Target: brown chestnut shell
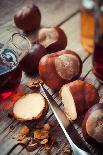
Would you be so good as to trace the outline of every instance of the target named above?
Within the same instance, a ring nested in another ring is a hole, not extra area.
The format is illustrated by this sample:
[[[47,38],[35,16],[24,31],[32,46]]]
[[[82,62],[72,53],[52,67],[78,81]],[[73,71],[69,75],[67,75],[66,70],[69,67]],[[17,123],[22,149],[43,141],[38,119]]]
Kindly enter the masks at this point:
[[[48,53],[52,53],[62,50],[64,50],[67,45],[67,38],[65,32],[59,27],[53,27],[49,28],[43,28],[38,31],[38,33],[37,42],[41,44],[45,47],[48,52]]]
[[[25,6],[14,15],[14,22],[16,26],[20,29],[21,29],[26,32],[31,32],[37,30],[40,26],[41,18],[41,14],[39,8],[32,3],[29,4]]]
[[[101,143],[99,142],[88,134],[86,128],[86,123],[92,113],[98,110],[102,110],[101,109],[103,110],[103,103],[99,103],[97,104],[96,104],[89,109],[85,116],[83,121],[82,126],[83,135],[86,141],[91,144],[97,147],[97,146],[101,148],[103,147],[103,142]]]
[[[62,87],[62,85],[75,80],[78,79],[82,71],[82,62],[79,56],[74,51],[68,50],[63,50],[58,52],[50,54],[49,54],[41,58],[41,59],[39,63],[39,73],[41,77],[41,78],[45,84],[51,88],[51,89],[58,90]],[[68,80],[69,79],[64,79],[60,77],[60,76],[57,72],[55,65],[55,61],[56,57],[58,57],[64,54],[66,54],[70,55],[68,54],[75,56],[78,60],[78,61],[80,64],[80,66],[78,74],[75,74],[77,75],[72,77],[74,78],[72,78]]]

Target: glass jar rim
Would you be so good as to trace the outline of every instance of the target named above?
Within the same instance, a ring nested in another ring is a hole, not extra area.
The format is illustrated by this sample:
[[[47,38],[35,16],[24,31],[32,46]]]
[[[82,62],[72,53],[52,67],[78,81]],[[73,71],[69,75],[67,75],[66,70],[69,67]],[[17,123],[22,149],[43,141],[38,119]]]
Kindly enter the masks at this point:
[[[17,46],[15,39],[14,41],[14,37],[18,35],[20,37],[23,39],[25,39],[26,42],[27,40],[27,42],[29,46],[28,45],[28,50],[30,50],[32,45],[31,44],[30,40],[24,35],[20,33],[13,33],[10,39],[16,48],[20,48],[21,50],[21,48],[18,44]],[[20,43],[21,43],[21,42],[20,41]]]

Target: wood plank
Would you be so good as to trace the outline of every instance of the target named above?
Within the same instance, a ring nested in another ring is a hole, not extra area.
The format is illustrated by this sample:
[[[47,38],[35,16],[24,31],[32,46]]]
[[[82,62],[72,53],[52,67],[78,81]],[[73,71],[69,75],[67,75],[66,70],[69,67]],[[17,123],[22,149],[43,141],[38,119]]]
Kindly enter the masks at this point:
[[[15,123],[16,120],[14,118],[10,119],[8,116],[8,112],[10,111],[4,111],[0,110],[0,114],[1,118],[0,116],[0,122],[1,128],[0,129],[0,133],[3,133],[1,134],[5,133],[5,132],[5,130],[7,130],[10,126],[11,125],[16,124]],[[23,88],[25,90],[22,90],[26,92],[26,93],[30,92],[29,93],[33,91],[30,91],[31,90],[25,87]],[[59,96],[58,98],[57,95],[56,95],[52,98],[56,99],[56,101],[60,100]],[[51,110],[48,114],[48,117],[51,113]],[[3,137],[2,140],[5,136],[5,134],[4,135],[4,137],[3,134],[0,138],[2,137],[3,135]],[[9,130],[7,131],[8,133],[9,135]],[[9,102],[5,103],[8,104],[9,104]],[[59,105],[61,102],[58,102]],[[24,82],[25,82],[25,81],[24,80]],[[36,91],[37,93],[37,90]],[[38,89],[38,91],[39,91],[39,90]],[[50,92],[50,91],[49,90],[49,92]],[[49,115],[49,113],[50,113],[50,114]],[[13,123],[14,124],[12,124],[12,123]]]
[[[91,71],[85,79],[85,81],[86,81],[94,85],[98,90],[100,98],[100,101],[98,102],[103,103],[103,86],[98,80],[95,76],[92,71]]]
[[[61,148],[61,151],[65,141],[66,142],[68,143],[66,138],[65,138],[64,134],[60,128],[58,128],[58,134],[57,132],[58,136],[57,139],[56,137],[57,143],[58,144],[51,148],[53,149],[50,150],[50,154],[56,154],[58,150],[59,151]],[[44,147],[42,147],[30,153],[30,155],[33,154],[33,155],[36,154],[40,154],[45,155],[46,154],[46,150],[45,152]],[[20,151],[20,155],[27,153],[27,151],[25,148],[21,153]],[[50,117],[50,120],[48,121],[49,123],[52,119],[55,120],[55,119],[54,115],[51,119]],[[58,124],[58,123],[57,122],[57,124]]]
[[[24,150],[23,150],[24,152],[26,151]],[[22,151],[21,154],[23,153]],[[100,155],[99,153],[98,155]],[[64,137],[64,139],[65,139],[65,138]],[[14,142],[13,141],[13,143],[14,143]],[[9,144],[8,143],[8,145],[9,145]],[[17,151],[18,151],[18,150],[17,149]],[[53,152],[54,152],[54,151],[53,150]],[[42,152],[41,153],[42,155]]]
[[[89,56],[87,60],[86,58],[86,60],[83,64],[82,71],[82,73],[80,77],[82,79],[86,78],[85,77],[91,69],[92,67],[92,56]]]
[[[13,123],[15,119],[13,119],[15,118],[11,119],[8,117],[8,113],[4,111],[0,110],[0,133],[1,135],[3,131],[11,125],[9,124],[12,124]]]
[[[8,152],[14,145],[18,143],[16,139],[13,139],[14,136],[15,138],[15,134],[16,136],[18,132],[20,127],[24,124],[26,123],[20,123],[16,121],[14,122],[12,122],[14,123],[10,125],[9,128],[7,128],[3,133],[2,131],[2,135],[0,137],[0,149],[3,153],[4,155],[8,153]],[[50,109],[47,116],[49,117],[52,113],[52,112]],[[10,130],[9,130],[12,125],[14,128],[10,133]],[[22,149],[22,147],[20,147],[20,150],[18,148],[16,153],[17,155],[18,151],[20,151]],[[8,148],[6,149],[4,151],[4,148]]]
[[[26,123],[19,123],[16,121],[17,122],[13,123],[14,128],[10,133],[9,130],[6,130],[0,137],[0,151],[2,151],[2,155],[6,155],[9,151],[11,148],[12,150],[12,146],[13,147],[18,143],[16,139],[13,139],[13,137],[15,137],[18,133],[19,128],[22,126],[24,126],[22,125]],[[21,145],[20,148],[19,146],[17,150],[15,150],[15,154],[19,153],[22,149]],[[35,125],[34,123],[34,126],[32,122],[32,124],[34,127]],[[50,115],[50,110],[49,113]],[[6,148],[5,150],[3,149]]]
[[[40,9],[42,16],[42,20],[41,25],[48,27],[53,26],[55,26],[66,20],[68,18],[78,10],[79,10],[80,6],[80,0],[55,0],[57,1],[53,0],[52,1],[48,0],[33,0],[33,1]],[[11,21],[12,20],[15,13],[18,10],[27,3],[28,3],[28,0],[14,0],[16,1],[10,0],[2,0],[4,1],[0,1],[0,26],[2,26],[9,21]]]
[[[78,22],[79,20],[80,15],[79,14],[77,15],[73,18],[72,18],[61,26],[63,28],[67,35],[70,40],[68,40],[68,44],[67,49],[69,49],[69,48],[73,50],[76,50],[80,56],[83,61],[89,56],[85,51],[84,53],[84,50],[81,45],[80,42],[80,30],[79,32],[80,28],[80,23]],[[5,130],[2,136],[1,135],[1,140],[2,138],[3,142],[1,141],[0,151],[5,154],[6,154],[7,150],[4,149],[7,148],[9,149],[13,147],[16,142],[15,140],[12,140],[12,136],[16,134],[17,133],[19,128],[22,124],[16,124],[17,123],[16,121],[10,125],[14,125],[14,129],[13,131],[9,133],[8,130],[10,128],[7,128],[6,132]],[[88,65],[91,60],[91,58],[90,58],[88,59],[86,60],[88,61],[85,61],[83,69],[82,78],[85,76],[90,69],[91,67],[92,66]],[[23,148],[18,146],[14,152],[12,153],[16,154],[19,153],[22,149]],[[6,34],[5,32],[5,36],[2,32],[1,39],[7,39]],[[64,136],[62,140],[63,144],[63,145],[60,150],[62,150],[62,148],[64,145],[66,140]],[[52,148],[52,155],[54,151],[55,153],[55,155],[58,151],[58,150],[54,148]],[[38,150],[38,152],[36,149],[36,152],[34,154],[37,152],[41,154],[44,152]],[[21,154],[25,154],[25,148],[21,153]],[[26,82],[25,75],[24,76],[25,81],[23,80],[24,84]],[[91,81],[91,79],[88,78],[86,79]],[[60,101],[58,97],[57,100],[58,101]],[[94,81],[92,81],[93,83],[94,85]],[[52,90],[51,93],[53,93]],[[2,121],[1,125],[3,123]],[[8,36],[9,38],[9,33]],[[92,77],[91,75],[90,78]],[[49,114],[51,114],[50,112]],[[18,127],[16,126],[18,125]],[[9,24],[8,25],[9,27]],[[29,78],[28,79],[29,81]],[[54,95],[55,97],[55,94]]]
[[[66,49],[69,49],[74,50],[81,58],[83,62],[89,55],[85,50],[81,44],[80,35],[81,37],[80,32],[81,34],[80,29],[80,13],[78,13],[73,17],[75,18],[72,18],[64,23],[65,24],[61,25],[61,27],[64,31],[66,34],[68,39],[68,43]]]
[[[85,81],[86,81],[92,84],[99,90],[101,86],[101,84],[97,79],[93,73],[92,70],[85,79]]]
[[[66,49],[74,50],[81,58],[83,62],[88,56],[89,58],[89,54],[86,52],[81,44],[80,37],[80,13],[78,13],[73,17],[75,18],[72,18],[64,23],[64,24],[61,25],[62,30],[63,29],[67,36],[68,40],[67,46]],[[22,32],[15,28],[15,26],[11,23],[13,22],[7,22],[9,23],[5,24],[4,28],[1,28],[0,31],[0,42],[4,44],[5,44],[13,33],[18,32]],[[32,35],[31,36],[32,38]]]
[[[62,139],[62,143],[61,143],[60,149],[57,149],[53,147],[51,151],[50,154],[55,154],[61,151],[60,150],[63,151],[63,146],[66,145],[69,143],[66,140],[64,136],[64,139]],[[87,61],[84,63],[84,71],[81,77],[81,80],[83,78],[83,75],[85,75],[91,69],[88,67],[88,64],[90,64],[91,61],[91,56],[90,59],[87,59]],[[45,155],[45,152],[43,148],[40,149],[40,150],[37,150],[33,152],[36,152],[38,154],[38,153],[43,155],[44,154]],[[91,146],[89,146],[91,151],[94,153],[94,148],[91,147]],[[26,152],[26,149],[23,150],[20,154],[24,154],[24,152]],[[58,98],[57,98],[57,103],[59,101],[61,102],[60,97],[58,101]],[[78,131],[81,131],[81,128]],[[86,72],[85,72],[85,69],[86,69]],[[82,124],[79,124],[79,126]],[[79,132],[79,135],[81,132]],[[95,153],[97,155],[97,152]],[[78,123],[76,125],[78,124]],[[82,137],[83,138],[83,136]],[[67,143],[65,144],[65,143]],[[90,66],[91,67],[91,66]],[[90,76],[91,77],[91,76]],[[93,84],[93,83],[92,83]],[[54,117],[54,116],[53,117]],[[61,131],[62,132],[62,131]],[[57,140],[58,140],[58,139]],[[66,142],[65,141],[66,141]],[[37,152],[36,151],[37,151]],[[35,153],[34,154],[35,154]]]
[[[91,76],[92,73],[90,73],[91,74],[86,77],[86,81],[90,82],[92,80],[92,84],[94,84],[96,82],[96,78],[94,77],[95,80],[93,81],[92,79],[93,79],[92,77],[93,77],[93,75]],[[20,150],[17,150],[17,151],[20,151]],[[23,151],[25,151],[25,149]],[[64,140],[63,143],[64,143]],[[91,78],[91,80],[90,79]],[[89,80],[89,81],[88,80]],[[65,138],[64,138],[65,139]],[[23,152],[22,153],[23,153]]]
[[[85,79],[85,81],[86,81],[92,84],[97,88],[101,85],[100,84],[97,80],[93,73],[91,72],[90,72]],[[50,154],[55,154],[61,152],[62,152],[63,149],[62,146],[67,146],[67,142],[65,142],[65,138],[64,136],[63,143],[63,144],[60,148],[60,150],[55,150],[53,147]],[[90,149],[94,155],[96,154],[97,155],[101,155],[101,152],[98,151],[89,145],[88,145]],[[37,150],[37,155],[38,153],[41,154],[45,154],[43,148],[41,148],[38,152]],[[79,127],[80,125],[80,121],[79,119],[76,123],[77,128],[78,126],[78,121],[79,123]],[[81,127],[79,132],[81,135],[82,130],[81,129]],[[25,148],[21,154],[22,154],[26,151]],[[101,89],[102,91],[103,89],[103,88]],[[82,136],[83,138],[83,135]]]
[[[3,43],[6,42],[6,40],[8,39],[10,34],[8,30],[10,28],[11,24],[8,24],[8,26],[7,27],[5,26],[5,28],[3,32],[2,31],[0,36],[0,41],[2,41]],[[76,17],[73,18],[73,20],[71,20],[65,23],[69,23],[68,25],[72,23],[72,25],[76,25],[74,23],[76,21],[76,23],[79,23],[77,22],[79,18],[79,15],[77,15]],[[25,76],[25,74],[23,73],[22,83],[25,83],[30,80],[29,78]],[[75,35],[73,34],[78,33],[75,31],[76,27],[75,28],[73,28],[73,31],[74,33],[72,33],[71,37],[73,38],[74,37],[75,38]],[[63,25],[63,28],[64,28],[64,32],[66,29],[65,25]],[[13,27],[11,27],[12,31],[14,31]],[[76,45],[80,46],[80,43]],[[72,26],[70,25],[70,28],[72,28]],[[7,31],[5,31],[7,29]],[[70,30],[70,32],[72,31]],[[68,37],[68,34],[67,34]],[[77,38],[78,41],[78,38]],[[79,26],[79,24],[78,25]],[[8,29],[7,28],[8,28]],[[78,28],[79,29],[79,28]],[[72,35],[73,35],[73,36]],[[79,36],[79,35],[78,35]],[[85,53],[84,53],[85,54]]]
[[[77,45],[78,52],[79,54],[79,49],[82,49],[79,39],[78,37],[77,40],[76,40],[75,39],[75,32],[77,36],[77,32],[79,28],[79,23],[78,25],[78,29],[76,30],[77,25],[72,29],[71,22],[73,26],[74,25],[76,25],[74,24],[76,19],[76,24],[77,22],[79,18],[79,13],[78,15],[71,19],[71,20],[67,22],[66,23],[66,27],[64,23],[63,27],[64,31],[68,28],[67,27],[70,23],[70,27],[69,31],[70,30],[71,37],[74,41],[75,40],[74,42],[78,41],[77,42],[79,43],[77,44],[73,43],[73,45],[71,42],[71,48],[76,47]],[[7,129],[2,135],[1,139],[3,140],[3,144],[1,144],[1,148],[0,150],[4,149],[4,146],[6,149],[8,145],[8,149],[12,148],[16,142],[16,140],[14,143],[14,140],[12,140],[11,134],[12,133],[12,135],[15,135],[15,132],[11,132],[11,133],[9,133],[8,128]],[[82,55],[81,57],[83,61],[88,55],[88,54],[84,52],[85,53],[81,53],[84,51],[81,50],[80,56],[81,55]],[[29,79],[25,78],[25,73],[22,81],[24,83],[28,82],[26,81],[30,79],[28,78]],[[15,130],[19,131],[18,130],[18,127],[14,124],[16,123],[15,121],[12,125],[14,125]],[[19,147],[16,151],[17,154],[22,148],[21,146],[19,150]],[[6,38],[5,35],[0,39],[4,38],[4,39]],[[6,154],[6,151],[8,150],[5,150],[4,154]],[[69,37],[68,35],[70,34],[67,35],[69,39]],[[85,74],[86,73],[82,74],[85,75]],[[52,90],[51,93],[53,93]],[[9,125],[9,122],[8,124],[6,125]],[[9,142],[10,144],[10,145],[8,144]],[[69,24],[67,23],[69,22]],[[9,141],[10,139],[10,143]],[[71,32],[72,31],[72,34]],[[78,35],[79,37],[79,34]],[[58,102],[58,99],[57,100]],[[11,124],[11,121],[10,123]],[[2,129],[3,131],[3,128]],[[65,140],[65,137],[64,138]]]

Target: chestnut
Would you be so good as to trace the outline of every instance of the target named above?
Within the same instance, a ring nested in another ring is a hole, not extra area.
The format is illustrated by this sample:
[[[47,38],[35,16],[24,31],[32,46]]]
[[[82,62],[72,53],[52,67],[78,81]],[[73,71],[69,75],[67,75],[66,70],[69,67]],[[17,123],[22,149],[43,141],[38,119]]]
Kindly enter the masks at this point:
[[[27,94],[18,99],[14,104],[13,109],[13,114],[15,118],[19,121],[24,122],[24,121],[37,120],[42,120],[44,118],[48,111],[48,103],[46,99],[39,93],[30,93],[32,94]],[[39,106],[38,104],[39,102]]]
[[[62,85],[77,79],[80,75],[82,71],[82,62],[80,58],[75,52],[68,50],[63,50],[55,53],[49,54],[48,54],[42,57],[39,63],[39,73],[41,77],[41,78],[46,85],[52,89],[59,90],[62,86]]]
[[[38,44],[33,44],[31,51],[25,56],[24,57],[21,61],[21,63],[20,63],[24,72],[30,75],[33,75],[38,73],[38,68],[39,62],[42,56],[46,55],[47,54],[46,50],[42,45]]]
[[[25,6],[14,15],[14,22],[17,27],[17,28],[21,29],[26,32],[31,32],[37,30],[40,26],[41,18],[41,14],[39,8],[32,3],[28,4]]]
[[[99,102],[99,95],[97,89],[91,84],[81,80],[77,80],[72,82],[71,82],[67,84],[63,85],[60,91],[60,95],[62,99],[62,102],[64,106],[64,111],[66,115],[69,119],[73,121],[74,120],[75,120],[80,116],[86,113],[88,109],[94,105],[95,104]]]
[[[93,145],[93,144],[99,147],[99,146],[102,147],[103,147],[103,103],[99,103],[97,104],[96,104],[89,109],[84,118],[82,126],[83,135],[86,141],[91,144]]]
[[[43,28],[39,30],[37,38],[37,42],[41,44],[47,49],[48,53],[53,53],[57,51],[59,51],[65,49],[65,48],[67,44],[67,38],[65,32],[59,27],[52,27],[50,28]]]

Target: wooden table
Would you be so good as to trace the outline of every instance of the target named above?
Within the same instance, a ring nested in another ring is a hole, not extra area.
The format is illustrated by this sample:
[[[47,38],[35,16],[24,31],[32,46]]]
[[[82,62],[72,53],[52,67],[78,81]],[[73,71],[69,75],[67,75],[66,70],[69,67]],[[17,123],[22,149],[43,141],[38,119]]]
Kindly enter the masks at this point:
[[[67,49],[71,49],[77,52],[80,56],[83,62],[83,68],[82,73],[80,78],[92,84],[98,89],[100,97],[100,102],[102,102],[103,98],[103,92],[102,85],[97,81],[95,77],[91,71],[91,55],[88,54],[83,48],[80,42],[80,11],[79,13],[80,5],[80,0],[51,0],[53,1],[47,0],[33,0],[38,7],[39,7],[42,14],[42,21],[41,25],[42,27],[59,26],[64,30],[68,38],[68,44],[66,48]],[[12,149],[11,153],[8,154],[15,155],[19,154],[22,155],[35,155],[33,154],[40,155],[45,155],[46,153],[43,148],[44,147],[41,147],[30,153],[25,148],[20,145],[19,145],[15,147],[15,144],[17,144],[17,140],[12,138],[18,133],[19,128],[24,124],[17,122],[14,118],[12,119],[11,120],[8,116],[8,111],[6,111],[0,110],[0,155],[6,155]],[[15,28],[15,26],[13,22],[13,16],[18,9],[25,4],[29,0],[2,0],[4,1],[0,1],[0,42],[4,44],[9,38],[11,34],[19,30]],[[57,139],[58,144],[56,147],[52,147],[51,151],[50,152],[51,155],[56,155],[58,154],[63,155],[63,148],[69,145],[62,131],[61,129],[59,135]],[[49,92],[60,106],[62,107],[61,101],[59,97],[58,96],[58,92],[55,93],[47,87],[45,88],[47,88]],[[74,124],[78,131],[82,138],[81,122],[78,119]],[[102,153],[98,151],[94,148],[92,146],[88,145],[88,146],[91,151],[93,155],[103,155],[103,151]],[[45,119],[49,121],[55,118],[50,109]],[[23,72],[22,84],[25,84],[33,78],[31,78],[27,77]],[[10,129],[13,127],[12,131]]]

